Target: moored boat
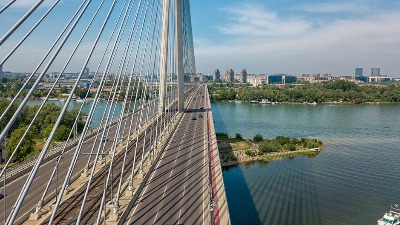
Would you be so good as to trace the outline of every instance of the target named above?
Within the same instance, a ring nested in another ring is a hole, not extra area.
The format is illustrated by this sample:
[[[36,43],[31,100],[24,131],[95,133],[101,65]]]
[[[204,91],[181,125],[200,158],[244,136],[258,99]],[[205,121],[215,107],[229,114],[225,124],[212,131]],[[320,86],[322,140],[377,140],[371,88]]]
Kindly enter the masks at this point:
[[[384,214],[384,216],[380,219],[377,221],[377,225],[400,225],[400,210],[398,205],[393,205],[395,206],[391,206],[391,208],[389,212]]]

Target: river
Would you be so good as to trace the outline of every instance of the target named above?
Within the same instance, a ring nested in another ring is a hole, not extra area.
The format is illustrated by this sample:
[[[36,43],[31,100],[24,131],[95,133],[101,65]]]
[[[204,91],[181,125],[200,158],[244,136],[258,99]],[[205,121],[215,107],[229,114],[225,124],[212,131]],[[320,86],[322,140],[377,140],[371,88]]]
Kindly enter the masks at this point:
[[[391,204],[400,203],[399,189],[400,185],[400,105],[381,104],[377,105],[336,105],[332,104],[308,105],[283,104],[279,105],[270,105],[223,103],[213,103],[212,108],[216,131],[228,133],[232,136],[239,132],[245,138],[251,138],[258,132],[266,138],[273,138],[279,135],[294,137],[309,137],[321,139],[324,143],[325,149],[315,157],[300,156],[292,159],[286,159],[264,163],[259,162],[224,168],[223,175],[232,225],[284,224],[303,225],[339,225],[374,224],[389,209]]]
[[[107,118],[107,114],[109,110],[110,102],[108,105],[106,100],[100,100],[98,103],[97,107],[94,112],[92,121],[91,122],[90,127],[98,127],[100,124],[102,117]],[[110,116],[111,120],[116,118],[120,115],[122,107],[122,103],[118,101],[116,105],[114,101],[114,105],[113,108],[110,113]],[[84,102],[71,101],[67,109],[69,110],[73,109],[77,109],[79,110],[83,103]],[[82,112],[83,112],[87,115],[89,114],[93,101],[88,101],[88,102],[84,104],[82,108]],[[32,100],[27,102],[27,104],[31,106],[37,105],[41,105],[43,101],[39,100]],[[48,101],[48,103],[53,103],[60,107],[64,106],[65,102],[61,102],[56,100],[50,100],[52,101]],[[104,113],[106,106],[108,110]]]

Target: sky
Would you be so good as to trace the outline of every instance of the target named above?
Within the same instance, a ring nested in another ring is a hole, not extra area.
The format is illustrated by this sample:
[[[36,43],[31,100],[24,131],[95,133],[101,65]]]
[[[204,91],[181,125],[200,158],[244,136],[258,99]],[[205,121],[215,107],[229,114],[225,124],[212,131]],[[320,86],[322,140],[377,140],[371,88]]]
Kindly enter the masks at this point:
[[[381,74],[400,78],[400,0],[338,0],[334,1],[320,0],[191,0],[192,21],[196,60],[197,72],[212,73],[213,69],[218,68],[223,72],[230,67],[237,73],[244,67],[251,74],[265,74],[283,73],[295,75],[306,73],[330,73],[335,76],[346,75],[352,75],[356,66],[364,68],[365,75],[370,75],[371,67],[381,67]],[[14,17],[19,17],[38,0],[17,0],[8,14],[0,15],[0,22],[8,26],[0,26],[1,37],[11,25]],[[19,62],[23,59],[28,62],[27,54],[19,53],[19,60],[10,60],[10,64],[5,69],[20,71],[24,69]],[[80,0],[62,0],[63,4],[79,4]],[[0,47],[0,57],[9,47],[5,45]],[[35,43],[30,50],[33,54],[40,45]],[[52,0],[46,0],[46,5],[42,7],[42,11],[51,4]],[[10,0],[0,0],[1,6]],[[53,17],[56,21],[62,17]]]
[[[219,68],[223,72],[228,68],[233,68],[237,74],[241,68],[246,68],[249,73],[265,73],[269,74],[278,73],[285,73],[295,75],[306,73],[330,73],[337,76],[350,74],[354,73],[354,67],[363,67],[365,75],[370,75],[371,67],[381,67],[381,73],[400,78],[400,0],[337,0],[333,1],[309,0],[191,0],[193,30],[197,65],[197,70],[211,73],[213,68]]]

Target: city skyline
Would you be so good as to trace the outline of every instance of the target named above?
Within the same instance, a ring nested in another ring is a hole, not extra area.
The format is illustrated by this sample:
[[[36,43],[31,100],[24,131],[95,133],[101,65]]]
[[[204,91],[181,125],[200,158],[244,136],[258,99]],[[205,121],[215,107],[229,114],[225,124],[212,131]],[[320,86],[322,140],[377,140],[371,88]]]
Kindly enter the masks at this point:
[[[306,73],[330,73],[336,76],[354,73],[354,67],[361,67],[365,69],[379,67],[382,74],[399,78],[400,72],[400,66],[396,61],[400,54],[400,42],[397,38],[400,34],[400,29],[397,24],[400,19],[400,3],[393,0],[382,2],[371,0],[362,1],[358,0],[340,1],[334,3],[327,1],[299,1],[289,0],[283,1],[273,0],[266,2],[262,0],[245,1],[241,0],[219,1],[204,0],[191,2],[193,30],[197,68],[198,72],[212,73],[214,68],[232,68],[235,72],[243,68],[248,68],[250,73],[260,74],[265,73],[283,73],[296,75]],[[17,52],[18,59],[12,59],[3,66],[4,71],[27,72],[36,66],[37,62],[28,56],[34,55],[46,47],[46,37],[36,35],[23,47],[29,51],[24,54]],[[17,1],[4,15],[4,26],[0,27],[1,36],[37,1],[29,0],[27,1]],[[50,21],[44,24],[42,29],[46,29],[59,20],[57,13],[72,13],[74,3],[61,2],[62,9],[55,9]],[[15,33],[16,37],[2,45],[0,56],[4,57],[13,44],[21,37],[21,33]],[[72,62],[70,71],[80,70],[80,62]],[[51,5],[52,1],[48,0],[38,11],[42,13]],[[51,71],[58,71],[59,64]],[[2,0],[0,6],[4,5],[7,1]],[[91,42],[84,42],[89,47]],[[26,22],[32,25],[32,20]],[[20,60],[25,61],[22,66]],[[38,40],[42,42],[36,44]]]

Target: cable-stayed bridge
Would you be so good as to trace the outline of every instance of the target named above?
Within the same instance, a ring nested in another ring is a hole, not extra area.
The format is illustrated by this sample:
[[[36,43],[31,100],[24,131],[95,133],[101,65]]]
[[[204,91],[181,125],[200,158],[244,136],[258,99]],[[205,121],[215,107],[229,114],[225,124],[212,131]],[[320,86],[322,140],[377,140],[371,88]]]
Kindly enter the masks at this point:
[[[0,35],[0,65],[2,69],[12,65],[32,64],[29,75],[17,92],[0,111],[0,143],[7,148],[1,170],[0,223],[5,224],[230,224],[208,92],[205,85],[185,84],[185,76],[196,72],[189,0],[83,0],[77,1],[37,0]],[[75,69],[79,71],[70,81],[60,110],[50,127],[41,127],[38,123],[50,101],[60,93],[67,72]],[[40,150],[24,161],[16,159],[27,149],[25,144],[35,130],[46,128],[47,132]],[[0,19],[5,21],[22,0],[10,0],[0,8]],[[28,115],[25,110],[38,92],[42,92],[41,99]],[[72,119],[66,120],[69,108],[75,100],[81,102]],[[17,139],[13,133],[19,120],[29,118]],[[67,137],[64,142],[54,142],[61,129]],[[87,83],[83,93],[81,85],[83,81]],[[95,68],[89,75],[88,68]],[[43,89],[43,82],[47,82],[47,87]],[[50,71],[59,71],[51,76]],[[37,47],[33,55],[32,47]]]

